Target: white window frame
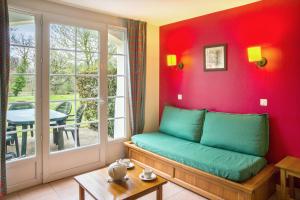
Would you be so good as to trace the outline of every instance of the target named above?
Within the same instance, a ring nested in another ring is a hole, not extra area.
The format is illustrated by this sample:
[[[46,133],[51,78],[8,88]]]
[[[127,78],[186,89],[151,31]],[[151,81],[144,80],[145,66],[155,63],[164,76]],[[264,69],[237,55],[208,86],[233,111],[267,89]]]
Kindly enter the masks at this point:
[[[120,31],[124,32],[124,36],[125,36],[124,40],[125,44],[124,49],[124,54],[110,54],[113,56],[124,56],[124,75],[107,75],[107,78],[112,77],[123,77],[125,82],[124,89],[124,96],[108,96],[108,93],[107,96],[107,104],[109,99],[124,98],[124,104],[125,111],[124,109],[125,116],[123,117],[117,117],[109,118],[107,114],[107,126],[109,120],[124,119],[124,135],[121,137],[116,138],[112,139],[109,139],[108,134],[108,128],[107,131],[107,135],[108,143],[117,143],[122,142],[128,140],[129,136],[129,127],[130,129],[129,122],[129,95],[128,95],[130,90],[129,89],[130,84],[128,84],[129,78],[129,58],[128,43],[127,32],[127,28],[118,26],[110,25],[109,24],[107,31],[107,35],[109,34],[109,30],[113,30]]]

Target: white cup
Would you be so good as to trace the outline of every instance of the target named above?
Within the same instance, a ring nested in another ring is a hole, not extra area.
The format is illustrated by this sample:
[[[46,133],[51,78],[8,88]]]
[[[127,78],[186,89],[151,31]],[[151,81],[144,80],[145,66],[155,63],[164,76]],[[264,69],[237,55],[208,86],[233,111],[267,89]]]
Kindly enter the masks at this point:
[[[143,174],[146,179],[150,179],[153,172],[153,170],[149,168],[145,168],[143,171]]]

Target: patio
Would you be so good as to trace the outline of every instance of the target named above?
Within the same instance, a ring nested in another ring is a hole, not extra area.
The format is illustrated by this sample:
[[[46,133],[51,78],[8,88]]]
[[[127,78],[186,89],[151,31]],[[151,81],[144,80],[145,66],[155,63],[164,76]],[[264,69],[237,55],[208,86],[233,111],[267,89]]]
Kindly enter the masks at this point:
[[[91,145],[97,143],[98,139],[98,132],[88,128],[84,127],[79,129],[80,147],[85,146]],[[27,144],[27,150],[26,157],[33,156],[35,155],[36,138],[35,135],[31,137],[29,132],[28,131]],[[68,133],[68,139],[65,133],[63,133],[64,143],[64,148],[65,150],[75,148],[75,144],[76,144],[72,137],[72,134]],[[50,152],[57,152],[58,150],[58,145],[54,144],[53,141],[53,129],[51,129],[50,132]],[[14,144],[11,146],[7,146],[7,152],[12,152],[16,154],[16,148]],[[22,142],[22,136],[18,133],[19,149],[21,149]]]

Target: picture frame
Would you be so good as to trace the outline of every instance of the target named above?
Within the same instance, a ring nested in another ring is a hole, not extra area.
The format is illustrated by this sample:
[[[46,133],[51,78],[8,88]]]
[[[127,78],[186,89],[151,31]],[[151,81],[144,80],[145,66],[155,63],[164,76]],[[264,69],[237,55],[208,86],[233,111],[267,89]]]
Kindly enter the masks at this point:
[[[227,44],[219,44],[215,45],[210,45],[204,46],[204,71],[227,71]]]

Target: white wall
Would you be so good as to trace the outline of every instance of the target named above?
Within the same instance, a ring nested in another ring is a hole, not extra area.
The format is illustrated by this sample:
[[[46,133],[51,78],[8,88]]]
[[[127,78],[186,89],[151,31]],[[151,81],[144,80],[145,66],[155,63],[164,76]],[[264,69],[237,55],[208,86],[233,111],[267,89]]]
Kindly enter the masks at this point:
[[[145,112],[145,123],[144,132],[148,132],[157,130],[159,126],[159,27],[148,23],[147,28],[147,58],[146,81],[146,89]]]

